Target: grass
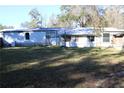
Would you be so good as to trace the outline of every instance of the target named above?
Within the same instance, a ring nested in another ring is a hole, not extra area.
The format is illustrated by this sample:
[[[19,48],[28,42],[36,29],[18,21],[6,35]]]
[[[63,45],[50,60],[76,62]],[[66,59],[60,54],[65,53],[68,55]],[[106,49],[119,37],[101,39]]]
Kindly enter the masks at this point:
[[[120,76],[113,76],[111,77],[109,76],[118,72],[124,71],[124,53],[120,53],[120,52],[114,49],[110,48],[105,49],[95,48],[69,48],[49,47],[16,47],[12,48],[6,48],[0,49],[0,87],[53,87],[104,87],[124,87],[124,80],[123,76],[119,77]]]

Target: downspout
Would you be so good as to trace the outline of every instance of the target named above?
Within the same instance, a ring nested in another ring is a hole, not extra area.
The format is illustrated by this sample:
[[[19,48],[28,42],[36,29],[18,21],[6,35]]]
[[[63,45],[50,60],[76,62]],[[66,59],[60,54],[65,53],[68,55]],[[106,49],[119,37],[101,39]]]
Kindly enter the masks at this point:
[[[56,33],[56,47],[58,45],[57,40],[57,30],[55,31]]]
[[[65,33],[65,37],[64,35],[65,39],[65,48],[66,46],[66,31],[64,29]]]

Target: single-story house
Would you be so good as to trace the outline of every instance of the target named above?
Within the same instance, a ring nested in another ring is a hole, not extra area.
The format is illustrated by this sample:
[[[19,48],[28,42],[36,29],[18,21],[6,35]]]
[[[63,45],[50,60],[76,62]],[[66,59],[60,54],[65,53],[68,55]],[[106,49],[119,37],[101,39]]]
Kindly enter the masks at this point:
[[[95,34],[94,28],[90,27],[83,27],[85,28],[80,28],[68,29],[64,29],[66,30],[61,33],[61,37],[63,37],[63,40],[61,38],[61,43],[64,40],[63,45],[66,45],[68,47],[113,47],[120,48],[124,47],[124,29],[110,28],[111,27],[107,28],[103,28],[100,34],[100,35]]]
[[[60,39],[59,41],[58,31],[62,28],[37,28],[33,29],[5,29],[0,31],[0,36],[2,39],[5,47],[6,46],[24,46],[39,45],[59,45],[60,41],[59,43]]]
[[[48,28],[44,28],[26,29],[5,29],[1,31],[0,32],[0,36],[3,40],[5,46],[22,46],[39,45],[55,45],[59,46],[74,47],[119,47],[120,48],[124,47],[124,29],[110,28],[111,27],[102,29],[102,31],[99,36],[93,32],[95,32],[93,28],[91,27],[85,27],[81,28]]]

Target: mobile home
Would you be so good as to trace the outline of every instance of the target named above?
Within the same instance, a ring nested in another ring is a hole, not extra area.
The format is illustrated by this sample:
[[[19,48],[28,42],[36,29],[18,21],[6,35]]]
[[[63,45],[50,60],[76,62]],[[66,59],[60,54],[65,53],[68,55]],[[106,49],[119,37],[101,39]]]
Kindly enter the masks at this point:
[[[110,28],[103,28],[100,34],[101,35],[97,35],[92,27],[84,27],[82,28],[44,28],[26,29],[5,29],[1,31],[0,30],[0,35],[2,39],[5,46],[23,46],[40,45],[49,45],[53,46],[53,45],[69,47],[108,47],[123,48],[124,46],[124,29]]]
[[[45,32],[41,32],[35,31],[35,32],[29,29],[4,29],[3,31],[2,29],[2,33],[1,31],[2,35],[4,44],[4,46],[24,46],[37,45],[44,44],[46,39],[46,33]]]
[[[24,46],[39,45],[59,45],[60,42],[58,32],[59,30],[60,32],[61,28],[35,28],[33,29],[5,29],[0,31],[1,33],[2,38],[4,43],[4,46]]]

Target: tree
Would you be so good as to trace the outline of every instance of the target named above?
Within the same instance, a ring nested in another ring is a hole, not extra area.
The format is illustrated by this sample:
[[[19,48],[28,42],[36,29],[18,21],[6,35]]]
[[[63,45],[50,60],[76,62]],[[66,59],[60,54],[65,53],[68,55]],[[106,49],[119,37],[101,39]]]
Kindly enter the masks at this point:
[[[124,28],[124,6],[103,6],[87,5],[82,6],[80,5],[62,5],[60,9],[61,9],[61,14],[59,14],[55,19],[55,23],[53,18],[52,20],[52,23],[57,25],[54,26],[65,27],[88,27],[86,26],[90,27],[94,27],[95,31],[96,32],[98,33],[102,31],[104,27],[109,27]],[[99,28],[100,28],[100,30],[96,29]]]
[[[43,20],[42,16],[37,9],[32,9],[29,13],[30,18],[31,16],[31,20],[29,22],[25,22],[21,24],[22,27],[33,28],[42,27],[43,25]]]
[[[81,6],[76,5],[78,6],[71,5],[73,6],[65,5],[64,5],[62,6],[61,7],[62,14],[60,16],[59,14],[59,19],[61,22],[61,23],[65,24],[66,27],[77,27],[78,25],[83,26],[84,26],[84,19],[83,21],[84,17],[84,14],[82,10]]]
[[[0,24],[0,30],[5,29],[10,29],[15,27],[12,26],[8,26]]]
[[[60,24],[57,18],[53,13],[52,15],[49,19],[48,26],[46,27],[60,27]]]
[[[124,6],[108,6],[105,10],[105,16],[104,16],[107,22],[107,26],[110,27],[123,28],[124,28]]]
[[[75,27],[79,26],[80,27],[91,26],[95,26],[99,24],[100,20],[98,8],[97,6],[92,6],[86,5],[88,6],[74,5],[65,5],[61,6],[61,13],[58,17],[58,20],[61,26],[66,27]]]

